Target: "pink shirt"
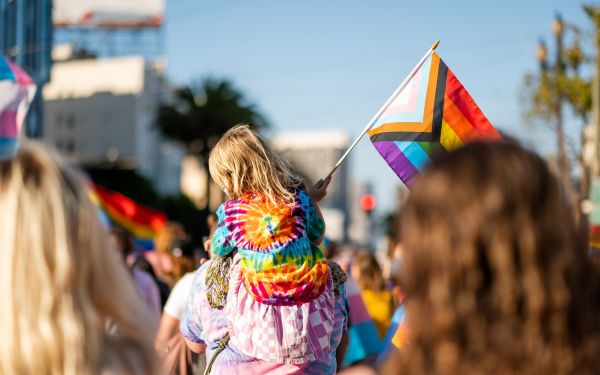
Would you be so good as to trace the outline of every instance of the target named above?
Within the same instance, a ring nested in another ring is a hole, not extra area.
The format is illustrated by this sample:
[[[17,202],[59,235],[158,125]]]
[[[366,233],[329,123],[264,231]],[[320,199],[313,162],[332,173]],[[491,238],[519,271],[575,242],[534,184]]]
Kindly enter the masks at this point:
[[[243,354],[232,345],[228,345],[224,351],[219,354],[214,363],[211,375],[222,374],[233,375],[238,374],[242,375],[251,374],[270,374],[274,375],[285,374],[334,374],[337,368],[335,354],[341,338],[347,332],[348,312],[348,306],[344,286],[340,285],[340,296],[336,299],[334,307],[335,315],[333,332],[330,337],[332,350],[322,358],[305,364],[288,364],[265,361]],[[218,343],[228,332],[228,324],[227,319],[222,309],[211,308],[206,297],[206,270],[212,261],[210,260],[197,270],[185,312],[181,321],[180,328],[182,335],[190,341],[207,344],[206,356],[209,361],[216,348]]]

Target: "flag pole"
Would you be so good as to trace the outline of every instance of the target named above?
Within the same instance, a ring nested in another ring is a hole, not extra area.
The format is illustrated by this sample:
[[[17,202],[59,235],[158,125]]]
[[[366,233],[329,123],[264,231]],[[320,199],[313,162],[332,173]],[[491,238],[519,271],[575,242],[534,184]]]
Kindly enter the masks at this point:
[[[333,175],[333,174],[337,169],[339,167],[362,138],[373,126],[377,120],[381,115],[398,96],[407,85],[427,59],[431,56],[438,45],[440,41],[438,39],[417,64],[410,73],[379,110],[371,119],[360,134],[342,156],[331,171],[324,180],[326,180]]]

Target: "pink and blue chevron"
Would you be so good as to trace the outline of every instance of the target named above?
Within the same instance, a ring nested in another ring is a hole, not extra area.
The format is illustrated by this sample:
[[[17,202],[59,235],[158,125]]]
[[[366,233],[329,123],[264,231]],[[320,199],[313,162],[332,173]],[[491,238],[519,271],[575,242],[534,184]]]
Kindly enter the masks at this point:
[[[7,58],[0,54],[0,158],[12,157],[17,147],[22,125],[31,102],[35,94],[36,86],[32,79],[20,68]]]
[[[350,313],[349,328],[348,330],[350,339],[350,344],[343,360],[343,365],[347,366],[365,359],[376,356],[381,350],[382,346],[382,341],[378,333],[375,325],[366,307],[361,294],[360,289],[355,280],[351,278],[345,284]]]
[[[410,187],[415,177],[419,175],[433,156],[456,149],[469,142],[476,140],[500,140],[501,136],[488,120],[464,87],[437,54],[433,53],[419,69],[402,92],[397,96],[377,119],[369,134],[376,149],[402,181]]]

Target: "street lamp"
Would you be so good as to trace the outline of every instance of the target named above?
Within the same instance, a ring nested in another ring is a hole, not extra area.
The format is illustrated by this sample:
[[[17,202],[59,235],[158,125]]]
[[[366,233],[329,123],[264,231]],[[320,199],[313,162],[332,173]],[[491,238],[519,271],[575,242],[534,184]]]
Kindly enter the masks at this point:
[[[548,53],[546,45],[544,41],[540,40],[536,49],[536,59],[537,57],[539,63],[542,70],[543,71],[547,70],[547,53]]]
[[[564,73],[565,65],[563,57],[563,34],[565,26],[561,16],[557,14],[554,21],[552,25],[552,31],[555,37],[556,41],[556,61],[555,68],[559,74]]]
[[[561,38],[564,30],[564,23],[561,16],[557,14],[554,21],[552,25],[552,30],[556,38]]]

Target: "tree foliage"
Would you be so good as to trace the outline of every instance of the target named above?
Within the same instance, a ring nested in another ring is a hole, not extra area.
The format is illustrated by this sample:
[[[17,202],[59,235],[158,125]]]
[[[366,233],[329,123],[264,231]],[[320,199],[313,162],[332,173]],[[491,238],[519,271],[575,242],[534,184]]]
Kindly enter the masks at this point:
[[[569,195],[574,197],[576,208],[587,197],[589,185],[589,170],[583,159],[582,146],[584,139],[584,131],[589,121],[592,105],[592,78],[581,74],[581,64],[594,60],[590,57],[585,55],[580,44],[581,32],[578,26],[563,23],[558,15],[552,27],[555,40],[554,60],[550,63],[547,59],[548,51],[544,42],[540,43],[537,52],[540,69],[537,74],[527,74],[524,79],[524,86],[523,97],[525,119],[530,123],[541,122],[550,127],[556,135],[557,149],[556,157],[558,172]],[[566,108],[580,120],[580,131],[576,134],[569,134],[564,124],[564,117]],[[574,185],[571,166],[574,162],[579,165],[579,188],[577,192]]]
[[[524,79],[524,116],[530,123],[539,120],[546,122],[554,119],[557,115],[557,106],[566,106],[586,124],[591,110],[591,77],[582,77],[579,72],[583,57],[580,47],[576,43],[568,48],[563,48],[560,52],[562,60],[567,62],[560,68],[553,67],[549,69],[543,69],[537,74],[528,73]]]
[[[175,90],[171,102],[159,107],[157,125],[162,134],[169,138],[181,143],[192,153],[202,156],[205,161],[211,148],[226,131],[237,124],[246,123],[259,130],[268,126],[266,118],[260,113],[255,105],[247,101],[242,92],[235,88],[231,82],[225,79],[205,78],[200,85],[194,85]]]
[[[525,107],[524,115],[527,122],[532,123],[537,121],[541,121],[551,126],[556,114],[556,103],[560,101],[562,105],[566,105],[576,116],[582,120],[582,124],[587,124],[591,110],[591,79],[585,79],[580,76],[564,74],[558,75],[555,74],[551,75],[543,72],[539,74],[527,74],[524,79],[524,101]]]
[[[157,127],[164,136],[184,145],[189,152],[200,157],[205,169],[208,169],[208,158],[210,151],[224,133],[237,124],[247,124],[257,130],[268,127],[268,122],[255,105],[247,101],[243,93],[234,87],[232,83],[225,79],[209,78],[204,79],[199,85],[193,85],[175,90],[171,101],[159,108],[157,116]],[[210,206],[210,176],[205,183],[207,195],[206,203]]]

